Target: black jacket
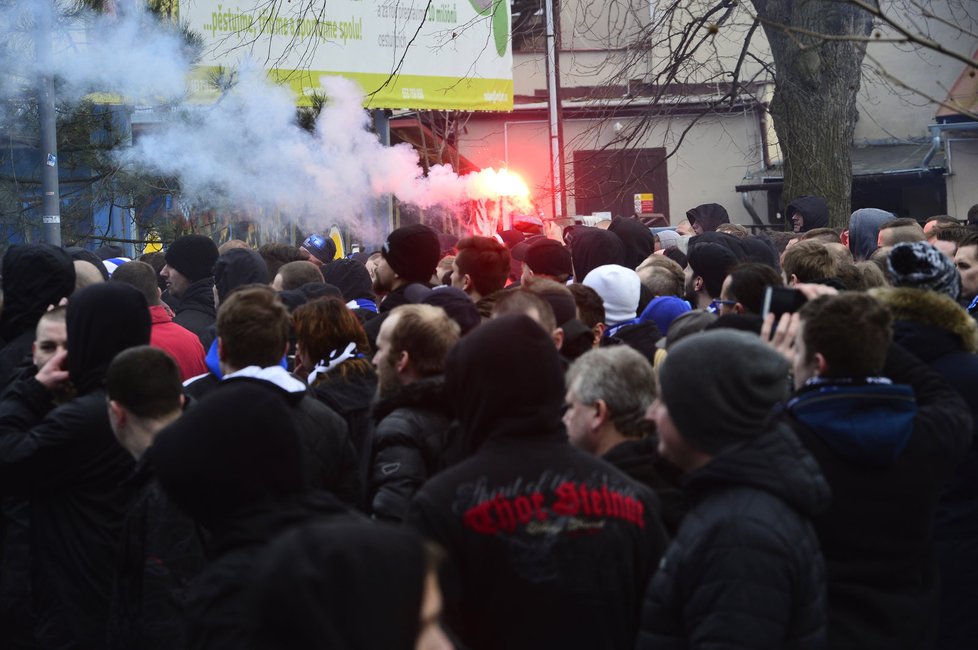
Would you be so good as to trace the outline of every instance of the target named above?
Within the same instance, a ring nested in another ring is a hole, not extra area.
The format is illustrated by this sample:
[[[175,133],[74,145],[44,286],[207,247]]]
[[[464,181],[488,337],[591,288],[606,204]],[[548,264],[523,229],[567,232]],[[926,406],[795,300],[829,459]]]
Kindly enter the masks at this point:
[[[817,460],[835,496],[828,510],[812,519],[826,560],[830,611],[830,648],[870,649],[933,648],[936,629],[938,586],[934,544],[934,527],[939,498],[956,465],[970,447],[973,429],[970,414],[958,394],[911,354],[893,344],[883,372],[895,385],[815,384],[802,389],[789,403],[787,410],[798,436]]]
[[[228,376],[222,381],[209,374],[189,383],[184,390],[197,401],[229,381],[259,381],[271,385],[287,399],[304,453],[305,477],[310,487],[331,492],[343,502],[355,507],[360,505],[362,497],[362,485],[356,453],[345,422],[338,414],[317,399],[307,387],[279,366],[260,369],[255,365]]]
[[[377,392],[377,376],[372,368],[365,374],[352,374],[345,377],[329,377],[320,381],[311,389],[311,394],[337,414],[346,422],[349,436],[353,444],[358,464],[358,476],[361,485],[366,485],[368,472],[370,435],[371,426],[370,409]]]
[[[675,535],[686,510],[685,500],[680,489],[681,471],[675,466],[660,456],[657,450],[658,440],[655,434],[641,439],[629,439],[617,445],[605,453],[602,458],[636,481],[650,488],[655,492],[661,503],[663,524],[670,535]]]
[[[450,351],[446,364],[446,386],[461,427],[459,434],[472,456],[432,478],[415,496],[408,519],[416,528],[446,549],[457,578],[446,585],[449,623],[470,648],[632,648],[642,593],[666,543],[655,495],[605,462],[570,446],[560,419],[564,390],[559,356],[547,332],[526,316],[501,316],[474,329]]]
[[[40,648],[94,648],[103,646],[113,570],[129,492],[121,485],[134,466],[131,456],[118,445],[109,425],[103,381],[105,369],[117,353],[133,345],[148,344],[151,324],[144,297],[131,287],[113,282],[89,287],[74,295],[67,311],[68,371],[79,396],[55,408],[51,393],[34,378],[13,385],[0,406],[0,494],[30,497],[31,511],[31,583],[37,619],[37,637]]]
[[[777,427],[755,439],[726,450],[687,476],[684,488],[690,507],[675,539],[671,543],[646,595],[637,648],[661,650],[696,648],[793,649],[826,648],[826,599],[824,566],[809,516],[827,504],[830,492],[813,459],[785,427]]]
[[[939,648],[968,648],[978,643],[978,561],[978,389],[978,324],[951,298],[934,292],[908,288],[875,289],[872,294],[882,301],[894,315],[894,338],[898,343],[924,362],[958,392],[968,405],[973,421],[971,444],[941,496],[936,517],[936,537],[941,585]]]
[[[402,521],[407,514],[411,499],[425,481],[443,468],[443,460],[451,417],[444,391],[444,376],[423,379],[402,387],[392,394],[378,401],[374,408],[373,415],[376,423],[373,435],[368,496],[369,510],[374,517],[381,520]]]
[[[197,335],[200,339],[205,350],[209,349],[213,334],[210,330],[210,326],[216,322],[216,309],[214,304],[213,291],[213,278],[207,278],[192,283],[173,307],[175,314],[173,321]]]
[[[376,350],[376,339],[379,333],[380,327],[390,311],[399,306],[406,304],[411,304],[407,294],[408,289],[414,285],[419,283],[409,283],[398,288],[392,291],[385,296],[378,306],[379,313],[375,316],[370,318],[363,323],[365,333],[366,333],[372,350]]]
[[[53,410],[49,392],[33,378],[12,387],[0,410],[0,491],[6,494],[30,496],[32,584],[36,606],[39,648],[56,647],[73,643],[80,648],[98,648],[104,639],[113,572],[129,494],[121,484],[133,469],[132,457],[119,446],[110,429],[103,390],[95,390]]]
[[[330,495],[325,493],[311,493],[294,499],[261,503],[239,514],[220,528],[212,531],[207,547],[211,562],[194,580],[188,589],[186,608],[186,645],[180,647],[187,650],[240,650],[248,647],[252,634],[249,606],[256,565],[268,543],[278,535],[297,525],[325,518],[337,521],[353,521],[356,517]]]
[[[107,647],[115,650],[146,649],[171,650],[184,647],[185,641],[183,618],[187,587],[206,565],[203,533],[191,518],[178,509],[165,494],[154,476],[150,465],[145,461],[140,463],[127,484],[137,492],[127,514],[117,564],[109,618]]]

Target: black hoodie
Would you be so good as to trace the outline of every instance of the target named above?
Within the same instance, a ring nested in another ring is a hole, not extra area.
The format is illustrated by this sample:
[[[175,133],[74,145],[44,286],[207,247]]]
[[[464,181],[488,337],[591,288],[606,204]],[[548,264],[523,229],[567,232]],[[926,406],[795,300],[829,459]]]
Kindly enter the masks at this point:
[[[129,492],[121,485],[133,469],[133,458],[117,443],[109,424],[103,380],[108,363],[119,352],[131,346],[149,344],[151,321],[144,297],[134,288],[120,283],[104,283],[85,288],[72,297],[67,312],[68,370],[80,396],[54,409],[51,393],[34,378],[15,383],[0,406],[0,491],[7,495],[30,495],[33,568],[32,585],[38,619],[38,637],[41,647],[102,647],[104,640],[112,578]]]
[[[719,225],[730,222],[728,214],[724,207],[715,203],[708,203],[699,205],[686,212],[686,216],[691,226],[699,224],[701,228],[701,232],[706,232],[715,231]]]
[[[331,523],[317,522],[296,528],[280,536],[263,552],[256,571],[256,588],[250,602],[250,614],[255,630],[252,648],[256,650],[305,650],[315,648],[354,650],[412,650],[417,637],[426,569],[422,540],[410,531],[369,523]]]
[[[559,356],[548,334],[526,315],[498,317],[472,331],[453,348],[447,360],[446,385],[471,457],[433,477],[416,495],[408,521],[447,550],[458,581],[446,584],[449,621],[468,648],[632,648],[641,597],[666,542],[655,495],[607,463],[569,445],[561,420],[564,386]]]
[[[649,255],[653,254],[655,245],[655,238],[648,226],[635,219],[630,218],[616,217],[608,227],[608,231],[613,233],[619,237],[623,244],[625,252],[625,266],[631,269],[638,267]]]
[[[0,350],[0,389],[7,385],[13,376],[14,370],[30,353],[37,323],[50,304],[56,305],[75,290],[75,272],[71,258],[62,250],[46,244],[26,245],[12,245],[3,257],[2,268],[3,306],[0,318],[0,336],[3,346]]]
[[[212,561],[191,585],[187,599],[188,647],[243,648],[248,635],[247,593],[253,581],[255,559],[270,539],[289,528],[322,516],[347,517],[347,509],[329,494],[309,492],[303,476],[303,447],[289,411],[288,396],[262,382],[229,380],[158,434],[147,454],[168,497],[209,532],[208,553]]]
[[[790,223],[794,214],[799,211],[803,216],[803,222],[800,228],[800,232],[807,232],[814,229],[828,227],[829,223],[829,212],[827,203],[823,198],[815,196],[809,196],[805,195],[797,198],[786,206],[786,220]]]
[[[590,271],[600,266],[611,264],[626,266],[626,251],[621,239],[615,234],[606,230],[590,227],[576,227],[569,245],[571,254],[575,281],[581,283]]]
[[[251,249],[237,248],[228,251],[218,257],[213,270],[214,285],[217,290],[218,300],[223,303],[232,290],[240,286],[251,284],[268,284],[268,268],[263,258],[255,251]]]

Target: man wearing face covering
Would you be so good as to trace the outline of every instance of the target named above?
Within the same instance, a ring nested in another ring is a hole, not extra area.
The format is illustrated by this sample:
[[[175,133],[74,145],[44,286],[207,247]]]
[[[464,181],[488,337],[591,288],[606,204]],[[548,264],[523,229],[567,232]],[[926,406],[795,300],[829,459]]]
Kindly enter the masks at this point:
[[[31,581],[36,619],[35,637],[39,648],[99,648],[103,646],[113,570],[129,494],[120,486],[134,468],[132,457],[117,443],[109,424],[103,380],[108,366],[118,351],[149,343],[151,323],[145,299],[136,289],[119,283],[96,284],[73,295],[67,309],[67,352],[58,352],[38,371],[36,377],[14,384],[0,407],[0,494],[29,496],[32,514],[31,532],[32,574]],[[77,396],[56,408],[51,398],[70,380]]]
[[[633,648],[641,597],[666,544],[656,495],[608,464],[570,445],[562,421],[564,386],[559,355],[548,333],[526,315],[506,315],[493,319],[470,332],[450,351],[446,366],[446,386],[460,426],[460,444],[470,457],[432,478],[415,496],[408,519],[419,531],[445,548],[452,566],[446,585],[447,622],[466,647],[475,649],[572,648],[608,649]]]

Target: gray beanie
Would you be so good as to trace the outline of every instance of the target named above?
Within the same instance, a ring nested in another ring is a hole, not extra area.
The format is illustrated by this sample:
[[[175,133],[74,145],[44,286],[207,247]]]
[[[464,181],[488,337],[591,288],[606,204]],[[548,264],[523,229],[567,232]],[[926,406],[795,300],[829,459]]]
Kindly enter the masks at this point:
[[[960,276],[954,262],[929,243],[920,241],[899,243],[889,252],[887,259],[887,268],[889,277],[893,286],[930,290],[947,295],[955,301],[959,298],[961,287]]]
[[[772,417],[773,408],[788,395],[788,362],[752,333],[723,329],[697,334],[684,339],[671,348],[660,370],[661,395],[679,432],[687,442],[701,451],[714,455],[733,445],[764,433]]]

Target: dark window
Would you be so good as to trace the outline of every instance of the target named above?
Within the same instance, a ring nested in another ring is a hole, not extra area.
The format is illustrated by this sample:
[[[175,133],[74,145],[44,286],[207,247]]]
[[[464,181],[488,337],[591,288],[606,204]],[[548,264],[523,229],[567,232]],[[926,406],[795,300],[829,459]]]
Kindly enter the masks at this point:
[[[667,166],[665,148],[646,148],[625,150],[575,151],[573,159],[575,200],[577,215],[587,215],[595,212],[610,211],[615,216],[629,216],[634,214],[634,194],[653,192],[655,213],[669,215]]]
[[[546,26],[544,10],[542,0],[510,0],[512,25],[512,48],[514,52],[529,51],[540,51],[546,48]]]

